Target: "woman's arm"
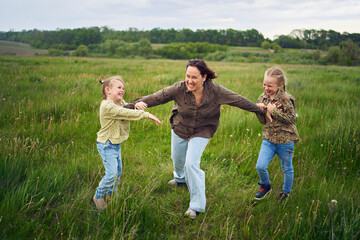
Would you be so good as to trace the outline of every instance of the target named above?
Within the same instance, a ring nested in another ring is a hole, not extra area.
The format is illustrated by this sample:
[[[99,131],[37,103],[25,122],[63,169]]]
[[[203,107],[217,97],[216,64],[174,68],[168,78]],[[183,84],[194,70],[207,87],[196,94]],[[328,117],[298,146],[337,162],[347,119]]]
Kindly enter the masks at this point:
[[[152,107],[163,104],[176,99],[175,98],[177,92],[180,88],[180,82],[178,82],[173,85],[168,87],[167,87],[152,94],[138,98],[134,100],[130,103],[124,106],[127,108],[131,108],[134,109],[136,104],[141,102],[145,103],[140,105],[143,106],[139,109],[143,109],[147,107]],[[140,104],[136,105],[139,106],[139,105]]]
[[[266,116],[265,116],[261,114],[257,114],[258,119],[261,124],[266,124]],[[261,94],[261,97],[260,95],[256,102],[258,106],[261,108],[258,104],[261,104],[265,106],[262,102],[263,98]],[[266,109],[265,107],[263,110]],[[267,113],[268,115],[268,112]]]
[[[254,103],[245,97],[242,96],[230,90],[229,90],[224,87],[220,85],[218,85],[218,90],[219,88],[218,95],[220,105],[225,104],[237,107],[247,111],[256,113],[257,115],[259,114],[265,116],[266,112],[266,110],[262,110]]]

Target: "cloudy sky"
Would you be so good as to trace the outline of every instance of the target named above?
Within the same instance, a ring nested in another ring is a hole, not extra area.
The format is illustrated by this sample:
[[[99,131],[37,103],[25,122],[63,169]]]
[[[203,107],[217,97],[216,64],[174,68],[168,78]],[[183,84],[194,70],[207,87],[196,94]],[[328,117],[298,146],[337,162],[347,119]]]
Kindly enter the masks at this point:
[[[0,0],[0,31],[16,31],[36,29],[43,30],[70,29],[95,26],[99,27],[106,26],[115,30],[126,30],[131,27],[141,30],[150,30],[154,28],[169,29],[169,28],[180,29],[186,28],[194,30],[201,29],[226,29],[231,28],[242,31],[250,29],[256,29],[266,37],[272,39],[277,35],[288,34],[295,29],[315,29],[334,30],[338,32],[360,33],[360,0],[245,0],[144,0]]]

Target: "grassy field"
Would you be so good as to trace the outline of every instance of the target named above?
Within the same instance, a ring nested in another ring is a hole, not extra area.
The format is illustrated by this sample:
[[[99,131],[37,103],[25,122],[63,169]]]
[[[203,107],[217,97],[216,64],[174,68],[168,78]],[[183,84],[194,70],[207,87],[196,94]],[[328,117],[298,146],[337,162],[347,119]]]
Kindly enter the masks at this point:
[[[147,109],[165,122],[159,128],[149,120],[143,120],[132,123],[130,137],[122,146],[123,170],[118,192],[108,209],[100,214],[90,200],[104,172],[103,166],[96,149],[96,133],[99,129],[98,108],[102,98],[101,87],[97,80],[100,75],[121,75],[126,82],[125,100],[130,101],[134,98],[154,92],[184,78],[186,61],[154,60],[119,60],[75,58],[39,58],[0,57],[0,207],[1,239],[354,239],[360,239],[360,132],[359,125],[360,109],[360,68],[293,65],[280,65],[289,78],[287,89],[297,100],[297,125],[302,141],[295,146],[294,166],[295,174],[293,191],[288,201],[279,203],[275,199],[282,187],[283,175],[277,158],[268,166],[273,190],[267,198],[257,203],[253,200],[259,181],[255,167],[257,156],[260,148],[262,128],[254,114],[228,106],[223,106],[219,129],[204,152],[201,165],[206,174],[207,210],[194,221],[183,217],[189,202],[189,194],[186,187],[172,189],[165,184],[172,178],[173,167],[170,157],[170,127],[169,120],[172,103]],[[221,76],[215,81],[253,101],[262,93],[263,74],[270,64],[207,62]]]

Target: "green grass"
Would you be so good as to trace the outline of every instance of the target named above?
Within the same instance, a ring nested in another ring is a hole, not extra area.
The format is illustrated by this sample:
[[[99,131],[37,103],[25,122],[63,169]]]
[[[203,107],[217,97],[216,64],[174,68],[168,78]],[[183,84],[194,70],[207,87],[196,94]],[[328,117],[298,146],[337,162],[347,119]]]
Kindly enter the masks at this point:
[[[287,86],[289,92],[297,98],[297,125],[302,141],[295,146],[294,166],[295,174],[293,191],[287,202],[277,203],[275,198],[282,188],[283,177],[277,157],[268,168],[274,190],[267,198],[257,203],[252,200],[258,188],[258,178],[255,166],[261,142],[262,127],[253,114],[228,106],[223,106],[219,129],[204,152],[201,165],[206,174],[207,211],[193,221],[182,217],[189,204],[189,194],[186,187],[172,189],[165,184],[172,176],[173,167],[170,157],[170,125],[171,103],[147,109],[165,122],[157,128],[150,120],[143,120],[132,123],[130,138],[122,145],[123,171],[118,191],[109,208],[101,214],[97,212],[91,200],[97,185],[104,173],[102,163],[96,149],[96,133],[99,129],[98,108],[102,98],[101,87],[97,80],[100,75],[121,75],[126,82],[125,100],[130,101],[137,97],[154,92],[184,78],[186,61],[154,60],[125,60],[62,58],[32,58],[0,57],[0,207],[1,239],[233,239],[356,239],[360,237],[360,195],[358,188],[360,177],[360,135],[359,124],[360,68],[293,65],[280,65],[289,78]],[[207,62],[221,76],[215,81],[253,101],[262,93],[263,74],[271,64]]]

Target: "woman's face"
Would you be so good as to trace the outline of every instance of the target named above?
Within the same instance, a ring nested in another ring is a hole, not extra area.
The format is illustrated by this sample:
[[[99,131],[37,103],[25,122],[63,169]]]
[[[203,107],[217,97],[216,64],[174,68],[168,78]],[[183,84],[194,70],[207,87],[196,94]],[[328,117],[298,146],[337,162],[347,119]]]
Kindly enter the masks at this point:
[[[277,83],[277,79],[273,77],[267,76],[265,76],[263,83],[263,87],[265,92],[268,96],[272,97],[272,98],[276,96],[278,89],[280,89],[281,88],[283,84],[282,83],[280,84]]]
[[[186,71],[186,77],[185,82],[188,90],[194,93],[199,91],[203,89],[203,83],[206,79],[206,74],[203,76],[201,76],[201,74],[199,70],[195,67],[193,66],[189,66]]]
[[[107,100],[112,100],[116,102],[120,102],[123,98],[124,92],[125,94],[124,86],[122,82],[118,80],[112,80],[111,86],[107,89]]]

